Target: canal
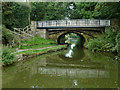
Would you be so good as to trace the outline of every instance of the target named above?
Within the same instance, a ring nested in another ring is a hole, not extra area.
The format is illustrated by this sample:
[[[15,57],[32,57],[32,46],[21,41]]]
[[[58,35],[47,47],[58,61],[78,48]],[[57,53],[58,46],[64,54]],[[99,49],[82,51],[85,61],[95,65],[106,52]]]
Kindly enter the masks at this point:
[[[64,50],[64,51],[59,52],[41,56],[17,63],[11,66],[3,68],[2,76],[3,84],[3,88],[53,88],[66,88],[91,88],[114,88],[118,86],[118,65],[117,61],[113,60],[114,56],[115,55],[108,54],[98,53],[100,54],[90,52],[90,51],[83,49],[80,50],[75,52],[75,53],[79,53],[74,56],[73,54],[73,58],[69,58],[64,55],[67,51]]]
[[[20,62],[12,65],[8,67],[4,67],[3,69],[2,76],[2,87],[5,88],[117,88],[118,86],[118,63],[115,59],[114,61],[114,56],[113,54],[103,53],[94,53],[88,50],[78,46],[81,46],[74,43],[70,43],[67,49],[59,52],[52,53],[45,55],[40,56],[23,61]]]

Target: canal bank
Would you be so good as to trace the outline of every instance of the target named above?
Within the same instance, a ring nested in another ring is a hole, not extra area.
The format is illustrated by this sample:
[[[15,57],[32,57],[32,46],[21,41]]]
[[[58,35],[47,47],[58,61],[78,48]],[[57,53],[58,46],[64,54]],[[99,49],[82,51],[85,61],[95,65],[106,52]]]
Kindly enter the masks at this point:
[[[49,54],[50,53],[59,51],[64,50],[66,49],[66,45],[59,45],[59,46],[45,47],[46,48],[36,49],[31,49],[33,50],[29,49],[25,50],[26,51],[23,50],[22,52],[18,52],[16,56],[17,56],[17,61],[16,62],[24,60],[35,57],[46,54]],[[22,54],[21,55],[21,53],[22,53]]]
[[[49,54],[50,53],[59,51],[64,50],[66,49],[66,45],[60,45],[56,46],[53,46],[47,47],[36,49],[24,49],[18,50],[10,54],[14,54],[16,58],[15,57],[16,60],[11,63],[5,63],[4,62],[3,67],[6,66],[12,65],[14,63],[24,60],[35,57],[45,54]]]

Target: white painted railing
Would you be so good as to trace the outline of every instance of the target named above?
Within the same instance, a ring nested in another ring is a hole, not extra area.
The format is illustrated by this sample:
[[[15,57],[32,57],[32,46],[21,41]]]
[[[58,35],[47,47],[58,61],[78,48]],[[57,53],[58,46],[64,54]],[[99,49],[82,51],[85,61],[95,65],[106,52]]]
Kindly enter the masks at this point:
[[[65,76],[74,77],[78,78],[76,77],[83,78],[89,78],[93,77],[91,78],[95,77],[93,78],[99,78],[97,77],[102,78],[109,77],[109,72],[105,70],[101,70],[91,69],[86,69],[72,68],[68,69],[70,68],[53,68],[51,67],[47,68],[43,67],[39,67],[38,69],[38,73],[40,74],[44,74],[56,76],[62,76],[60,77]]]
[[[45,27],[93,27],[106,26],[110,26],[110,20],[105,20],[91,19],[77,19],[73,20],[55,20],[43,21],[39,21],[37,22],[37,26],[38,28]]]

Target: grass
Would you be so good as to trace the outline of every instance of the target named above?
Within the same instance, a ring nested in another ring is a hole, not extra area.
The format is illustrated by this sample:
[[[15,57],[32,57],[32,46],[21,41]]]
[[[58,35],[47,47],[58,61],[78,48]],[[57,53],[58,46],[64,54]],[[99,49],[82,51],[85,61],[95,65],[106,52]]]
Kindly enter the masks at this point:
[[[28,40],[25,41],[21,41],[21,45],[23,45],[19,48],[22,49],[32,49],[30,48],[34,49],[43,48],[43,47],[56,46],[57,45],[55,41],[49,39],[45,39],[40,37],[33,37],[35,38],[31,38],[28,42]],[[18,48],[18,46],[16,46],[13,48]]]
[[[49,39],[45,39],[40,37],[35,37],[30,39],[32,40],[30,42],[26,41],[23,41],[23,43],[36,44],[51,44],[56,42],[54,41]]]
[[[38,45],[26,46],[21,46],[20,50],[21,49],[35,49],[47,47],[51,46],[55,46],[57,44],[38,44]]]
[[[45,52],[53,50],[54,51],[58,49],[60,49],[66,46],[67,45],[60,45],[56,44],[56,42],[52,40],[42,38],[38,37],[33,37],[35,38],[31,38],[28,42],[27,40],[25,41],[21,41],[21,46],[22,44],[21,48],[18,47],[20,46],[15,46],[14,48],[10,48],[6,46],[1,46],[3,47],[2,60],[2,64],[3,66],[13,64],[17,59],[16,55],[25,54],[30,54],[41,53],[45,53]],[[28,49],[27,51],[17,52],[19,53],[13,54],[12,53],[17,51],[16,48],[22,49],[20,50],[24,49]],[[34,50],[35,49],[40,49],[41,48],[45,48],[45,49],[38,50]],[[49,46],[57,46],[55,47],[51,47]],[[44,47],[49,47],[51,48],[46,48]],[[34,49],[32,50],[28,50],[30,49]]]
[[[40,50],[29,50],[16,53],[16,55],[25,54],[30,54],[37,53],[41,53],[46,52],[50,50],[56,50],[67,46],[65,45],[60,45],[60,46],[48,48]]]

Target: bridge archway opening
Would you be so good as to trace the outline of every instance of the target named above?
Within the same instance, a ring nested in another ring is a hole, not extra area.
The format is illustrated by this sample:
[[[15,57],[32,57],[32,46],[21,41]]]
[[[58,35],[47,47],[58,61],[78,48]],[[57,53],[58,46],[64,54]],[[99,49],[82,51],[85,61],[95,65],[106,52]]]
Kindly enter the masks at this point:
[[[85,41],[84,35],[83,37],[81,34],[82,33],[72,32],[67,32],[62,34],[58,37],[57,42],[59,44],[69,44],[73,41],[77,41],[76,42],[78,46],[83,46]]]

